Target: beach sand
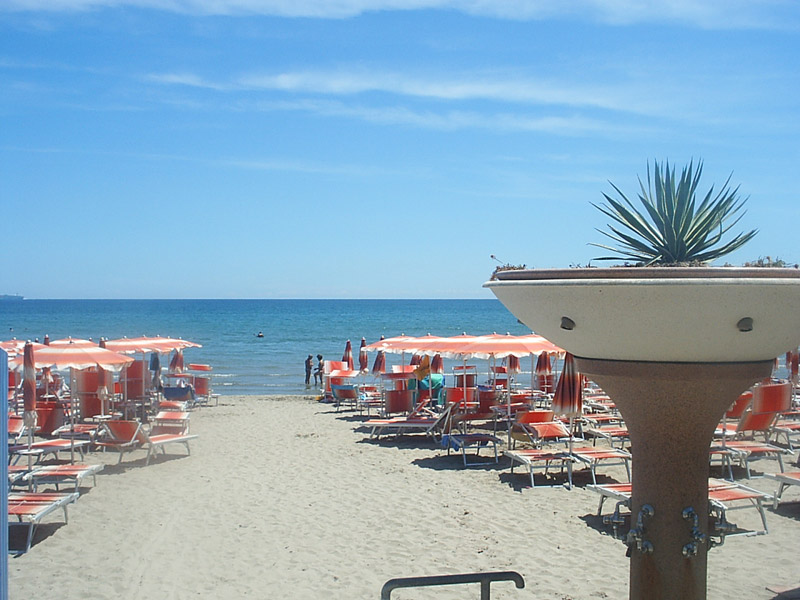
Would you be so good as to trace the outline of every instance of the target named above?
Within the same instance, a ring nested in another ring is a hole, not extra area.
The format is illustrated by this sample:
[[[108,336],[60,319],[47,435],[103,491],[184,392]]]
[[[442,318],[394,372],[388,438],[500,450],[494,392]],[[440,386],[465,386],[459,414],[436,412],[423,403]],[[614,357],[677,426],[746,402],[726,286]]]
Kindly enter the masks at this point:
[[[75,599],[302,598],[358,599],[379,598],[382,585],[393,577],[516,569],[525,578],[526,588],[518,591],[510,582],[493,583],[492,598],[580,599],[627,598],[628,566],[624,546],[595,515],[599,496],[583,487],[590,479],[587,471],[575,476],[578,487],[530,488],[527,472],[517,468],[512,476],[506,459],[496,466],[462,468],[460,456],[450,455],[419,435],[372,442],[355,412],[340,412],[309,397],[223,397],[219,406],[199,409],[192,414],[191,431],[198,434],[189,457],[178,444],[145,466],[145,451],[130,453],[118,467],[116,453],[91,453],[86,461],[108,465],[70,510],[68,526],[54,513],[38,528],[34,547],[24,556],[9,559],[10,597]],[[769,536],[734,537],[709,553],[708,598],[774,598],[766,586],[800,584],[800,501],[768,511]],[[392,599],[480,598],[478,584],[457,587],[394,591]],[[730,520],[756,529],[760,521],[754,510],[732,512]],[[776,485],[769,479],[753,479],[751,485],[774,493]],[[777,470],[775,461],[759,461],[755,469]],[[624,481],[624,470],[604,472]],[[796,490],[789,490],[784,497],[800,500]]]

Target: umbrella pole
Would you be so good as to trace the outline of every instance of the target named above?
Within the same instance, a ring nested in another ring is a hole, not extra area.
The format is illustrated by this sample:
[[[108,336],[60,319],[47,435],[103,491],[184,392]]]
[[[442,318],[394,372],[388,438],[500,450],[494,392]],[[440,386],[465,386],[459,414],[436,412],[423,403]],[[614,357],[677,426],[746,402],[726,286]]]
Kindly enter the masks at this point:
[[[75,395],[74,391],[76,387],[76,383],[74,369],[70,368],[70,373],[70,463],[74,465],[74,447],[75,425]]]

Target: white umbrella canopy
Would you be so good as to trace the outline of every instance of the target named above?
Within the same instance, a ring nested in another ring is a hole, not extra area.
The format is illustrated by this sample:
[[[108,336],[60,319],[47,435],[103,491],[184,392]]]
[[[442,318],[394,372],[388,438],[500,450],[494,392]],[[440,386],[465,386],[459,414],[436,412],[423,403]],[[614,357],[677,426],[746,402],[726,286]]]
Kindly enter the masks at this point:
[[[175,350],[193,347],[203,347],[199,344],[178,338],[169,338],[157,336],[152,337],[142,336],[143,337],[131,338],[125,337],[113,340],[106,340],[106,348],[113,351],[125,354],[155,352],[163,354],[171,352]]]

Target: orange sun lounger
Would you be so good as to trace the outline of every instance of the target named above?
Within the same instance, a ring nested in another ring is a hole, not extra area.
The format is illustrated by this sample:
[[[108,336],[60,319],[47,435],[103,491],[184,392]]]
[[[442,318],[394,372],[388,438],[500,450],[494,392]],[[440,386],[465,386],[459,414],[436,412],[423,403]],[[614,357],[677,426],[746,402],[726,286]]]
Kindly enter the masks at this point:
[[[190,452],[189,441],[197,436],[184,433],[158,433],[148,434],[138,421],[117,420],[105,422],[103,425],[108,435],[106,439],[97,442],[98,446],[117,450],[120,454],[118,464],[122,461],[124,454],[142,448],[148,449],[146,464],[148,464],[151,457],[160,448],[165,453],[164,446],[171,443],[181,443],[186,447],[188,455]]]
[[[758,511],[763,527],[761,531],[744,531],[727,535],[760,535],[768,533],[765,510],[763,505],[764,501],[774,502],[773,496],[746,486],[729,481],[710,478],[708,482],[708,493],[709,507],[717,512],[721,521],[727,522],[726,516],[728,511],[753,507]],[[602,508],[606,499],[617,499],[617,504],[613,515],[603,520],[614,524],[614,530],[616,535],[618,525],[622,523],[620,512],[622,507],[630,508],[632,483],[618,483],[620,484],[591,485],[587,487],[601,495],[597,513],[599,517],[602,513]],[[734,502],[747,502],[743,505],[730,506]]]
[[[31,548],[35,527],[41,520],[52,512],[60,508],[64,510],[64,522],[68,521],[67,506],[78,499],[79,494],[74,492],[70,493],[53,492],[43,493],[17,492],[19,493],[9,493],[8,500],[8,518],[17,518],[17,522],[9,525],[27,525],[28,533],[24,549],[13,550],[9,548],[9,552],[19,555],[23,554]]]
[[[58,491],[60,484],[74,482],[76,492],[77,492],[83,479],[90,476],[93,478],[93,482],[96,487],[96,475],[103,469],[103,465],[61,464],[56,465],[44,465],[38,466],[29,473],[25,475],[24,480],[32,482],[35,492],[39,485],[53,483]]]

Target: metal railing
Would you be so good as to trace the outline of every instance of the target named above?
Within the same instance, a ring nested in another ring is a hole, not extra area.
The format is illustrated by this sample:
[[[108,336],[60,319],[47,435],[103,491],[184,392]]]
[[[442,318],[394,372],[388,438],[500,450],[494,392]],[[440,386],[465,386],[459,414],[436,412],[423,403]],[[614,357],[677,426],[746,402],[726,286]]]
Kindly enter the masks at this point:
[[[400,588],[423,587],[428,587],[444,585],[453,585],[473,583],[480,583],[481,589],[481,600],[490,600],[490,583],[498,581],[513,581],[518,589],[522,589],[525,585],[524,580],[520,574],[514,571],[502,571],[498,572],[471,573],[448,575],[426,576],[399,578],[392,579],[386,582],[381,591],[381,600],[389,600],[393,590]]]

